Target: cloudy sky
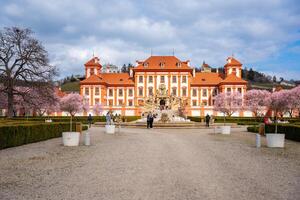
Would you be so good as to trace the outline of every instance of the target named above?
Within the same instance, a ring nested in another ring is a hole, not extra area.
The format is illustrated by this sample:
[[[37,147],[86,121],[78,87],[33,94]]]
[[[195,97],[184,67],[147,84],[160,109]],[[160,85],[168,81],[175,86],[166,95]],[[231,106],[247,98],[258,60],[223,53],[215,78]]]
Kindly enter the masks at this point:
[[[154,55],[171,55],[174,48],[176,56],[183,60],[190,60],[192,66],[200,66],[203,61],[215,67],[223,66],[227,56],[233,55],[243,63],[245,67],[251,68],[273,75],[281,76],[288,79],[300,79],[300,1],[295,0],[165,0],[69,0],[0,0],[0,28],[14,26],[29,27],[35,32],[35,36],[43,43],[50,55],[51,62],[59,68],[61,77],[72,74],[84,74],[83,64],[94,54],[100,57],[102,63],[111,63],[121,66],[125,63],[133,63],[137,60],[142,60],[150,56],[151,48]]]

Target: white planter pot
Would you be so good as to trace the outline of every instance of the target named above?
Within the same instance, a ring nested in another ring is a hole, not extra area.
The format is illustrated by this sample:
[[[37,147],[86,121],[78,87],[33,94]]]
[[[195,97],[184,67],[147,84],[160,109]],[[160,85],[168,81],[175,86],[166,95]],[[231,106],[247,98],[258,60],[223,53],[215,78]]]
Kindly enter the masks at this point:
[[[62,135],[63,141],[63,145],[66,146],[77,146],[79,145],[80,133],[78,132],[63,132]]]
[[[115,132],[115,125],[105,125],[105,132],[108,134],[114,134]]]
[[[283,148],[284,146],[285,134],[279,134],[267,133],[266,135],[267,143],[267,147],[279,147]]]
[[[220,128],[221,130],[221,134],[230,134],[231,132],[231,127],[229,126],[222,126]]]

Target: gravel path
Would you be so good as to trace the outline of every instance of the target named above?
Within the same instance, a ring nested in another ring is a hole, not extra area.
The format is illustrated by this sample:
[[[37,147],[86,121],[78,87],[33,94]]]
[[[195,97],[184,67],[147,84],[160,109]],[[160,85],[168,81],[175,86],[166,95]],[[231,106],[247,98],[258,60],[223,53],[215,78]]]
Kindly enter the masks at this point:
[[[68,147],[63,147],[59,138],[0,151],[0,200],[15,199],[98,199],[153,200],[176,199],[180,200],[191,199],[220,199],[225,200],[252,199],[270,199],[274,200],[281,199],[300,200],[300,143],[286,141],[286,149],[270,149],[265,147],[265,142],[263,138],[263,148],[255,149],[255,135],[245,132],[241,129],[234,129],[234,133],[229,136],[213,134],[213,130],[209,129],[122,129],[122,133],[117,135],[106,135],[103,128],[90,128],[92,146]]]

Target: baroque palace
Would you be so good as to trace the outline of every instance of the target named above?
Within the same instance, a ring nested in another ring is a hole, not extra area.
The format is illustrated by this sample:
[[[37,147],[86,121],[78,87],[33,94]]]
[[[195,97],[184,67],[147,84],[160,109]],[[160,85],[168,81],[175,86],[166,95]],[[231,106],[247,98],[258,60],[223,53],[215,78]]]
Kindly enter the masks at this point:
[[[98,57],[94,57],[85,64],[85,79],[80,82],[80,93],[89,104],[91,108],[97,103],[102,105],[104,114],[110,110],[118,114],[129,116],[138,116],[153,109],[170,109],[175,110],[184,108],[187,116],[204,116],[207,114],[216,116],[220,114],[213,111],[214,97],[221,92],[228,92],[239,91],[242,95],[246,92],[247,86],[247,82],[241,78],[242,72],[242,65],[238,60],[233,57],[228,57],[224,69],[226,74],[222,74],[217,71],[213,73],[209,65],[203,63],[201,72],[196,72],[194,68],[189,65],[189,61],[182,61],[174,56],[151,56],[143,61],[138,61],[135,67],[131,68],[129,73],[104,73]],[[235,116],[246,116],[247,112],[240,112]]]

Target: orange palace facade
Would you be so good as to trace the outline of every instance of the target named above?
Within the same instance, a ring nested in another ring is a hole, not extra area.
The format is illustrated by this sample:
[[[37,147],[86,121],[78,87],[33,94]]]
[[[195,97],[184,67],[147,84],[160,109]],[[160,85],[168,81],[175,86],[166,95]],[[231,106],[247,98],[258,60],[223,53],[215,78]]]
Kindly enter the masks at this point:
[[[213,111],[214,98],[218,93],[226,91],[227,92],[239,91],[242,95],[246,92],[247,86],[247,82],[241,78],[242,72],[242,64],[236,59],[232,57],[228,57],[224,66],[225,74],[221,74],[217,72],[212,72],[210,67],[207,64],[203,63],[201,72],[195,72],[195,69],[189,65],[189,61],[182,61],[174,56],[151,56],[143,61],[137,61],[136,66],[131,69],[129,73],[102,73],[102,66],[98,57],[94,57],[85,64],[85,79],[80,82],[80,93],[89,104],[92,112],[92,107],[99,102],[103,107],[103,114],[110,110],[114,111],[115,113],[127,116],[140,116],[143,111],[143,105],[146,98],[152,95],[155,95],[161,86],[165,87],[168,95],[174,95],[185,100],[187,115],[192,116],[204,116],[208,114],[216,116],[221,114]],[[247,112],[238,112],[235,116],[246,116]]]

